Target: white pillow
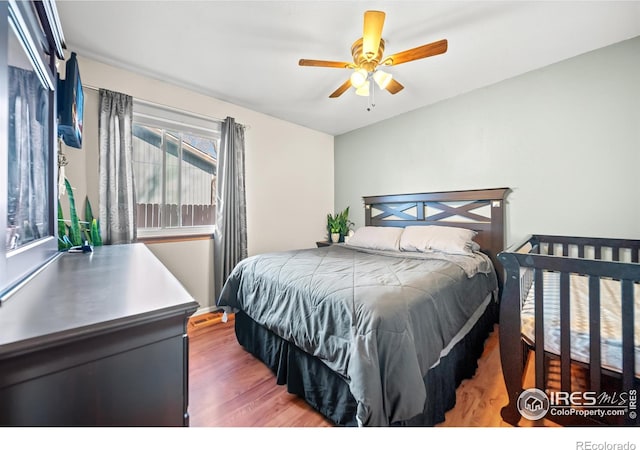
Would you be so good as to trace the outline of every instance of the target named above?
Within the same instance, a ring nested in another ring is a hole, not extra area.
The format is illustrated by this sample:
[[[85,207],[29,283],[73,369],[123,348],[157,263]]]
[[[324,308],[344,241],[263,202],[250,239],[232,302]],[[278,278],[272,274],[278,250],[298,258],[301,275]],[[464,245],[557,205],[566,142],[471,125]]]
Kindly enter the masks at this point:
[[[404,229],[397,227],[364,226],[358,229],[355,232],[348,240],[348,245],[363,248],[379,250],[384,250],[399,251],[400,236],[402,235]]]
[[[470,254],[479,249],[479,245],[472,240],[477,235],[476,231],[464,228],[429,225],[427,226],[407,226],[403,232],[400,241],[400,251],[412,251],[423,252],[436,251],[453,254]]]

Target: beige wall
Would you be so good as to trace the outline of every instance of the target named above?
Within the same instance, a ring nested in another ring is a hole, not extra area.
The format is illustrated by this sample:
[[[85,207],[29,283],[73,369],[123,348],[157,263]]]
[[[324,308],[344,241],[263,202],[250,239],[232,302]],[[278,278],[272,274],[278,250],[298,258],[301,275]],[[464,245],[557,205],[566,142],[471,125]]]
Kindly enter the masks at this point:
[[[333,210],[334,193],[333,182],[333,136],[296,125],[185,89],[92,60],[77,52],[83,85],[126,93],[136,98],[220,119],[230,116],[248,127],[245,134],[248,246],[250,255],[271,251],[315,246],[315,241],[325,237],[326,214]],[[150,248],[167,266],[201,305],[202,309],[213,305],[213,246],[211,241],[195,241],[186,243],[152,244]],[[66,173],[75,189],[78,207],[84,207],[84,197],[88,194],[96,215],[98,214],[98,93],[94,90],[86,88],[83,146],[81,150],[62,146],[69,160]],[[63,211],[68,211],[66,204],[63,198]]]
[[[356,225],[363,226],[362,196],[451,190],[509,187],[513,190],[507,198],[507,244],[512,244],[533,233],[634,238],[640,238],[640,57],[640,37],[583,55],[337,137],[335,144],[335,169],[336,209],[350,205]]]

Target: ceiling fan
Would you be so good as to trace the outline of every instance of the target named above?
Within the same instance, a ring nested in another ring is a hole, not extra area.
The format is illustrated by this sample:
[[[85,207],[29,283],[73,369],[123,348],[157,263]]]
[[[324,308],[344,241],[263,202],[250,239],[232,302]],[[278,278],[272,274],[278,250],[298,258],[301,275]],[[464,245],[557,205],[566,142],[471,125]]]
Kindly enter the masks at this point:
[[[354,69],[351,76],[337,89],[328,97],[337,98],[352,86],[356,89],[356,94],[366,96],[370,93],[371,79],[382,89],[385,89],[392,94],[396,94],[405,87],[394,79],[391,74],[380,70],[379,67],[392,66],[444,53],[447,51],[448,44],[446,39],[441,40],[397,53],[383,58],[386,42],[381,38],[385,17],[385,12],[369,10],[364,13],[363,35],[351,45],[351,50],[354,62],[345,62],[305,59],[299,59],[299,66],[338,68]]]

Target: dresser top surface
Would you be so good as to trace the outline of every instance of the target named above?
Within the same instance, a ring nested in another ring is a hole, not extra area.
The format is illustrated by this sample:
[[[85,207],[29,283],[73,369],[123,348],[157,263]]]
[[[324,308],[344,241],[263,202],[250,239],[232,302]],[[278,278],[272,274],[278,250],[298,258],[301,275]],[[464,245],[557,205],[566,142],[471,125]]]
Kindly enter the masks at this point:
[[[142,320],[146,317],[168,314],[192,313],[199,306],[182,285],[145,245],[140,244],[97,246],[91,253],[66,253],[57,258],[14,293],[0,307],[0,355],[21,342],[48,337],[52,339],[66,335],[87,332],[104,326]]]

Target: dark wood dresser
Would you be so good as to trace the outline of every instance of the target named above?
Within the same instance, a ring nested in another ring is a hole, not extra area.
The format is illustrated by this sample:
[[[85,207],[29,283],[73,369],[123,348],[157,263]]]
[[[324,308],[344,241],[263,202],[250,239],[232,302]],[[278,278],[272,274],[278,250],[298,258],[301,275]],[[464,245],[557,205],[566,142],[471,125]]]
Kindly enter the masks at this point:
[[[199,306],[177,280],[143,244],[96,247],[92,253],[62,254],[7,299],[0,307],[0,425],[9,426],[188,426],[188,339],[186,331],[187,320]]]

